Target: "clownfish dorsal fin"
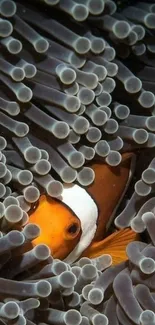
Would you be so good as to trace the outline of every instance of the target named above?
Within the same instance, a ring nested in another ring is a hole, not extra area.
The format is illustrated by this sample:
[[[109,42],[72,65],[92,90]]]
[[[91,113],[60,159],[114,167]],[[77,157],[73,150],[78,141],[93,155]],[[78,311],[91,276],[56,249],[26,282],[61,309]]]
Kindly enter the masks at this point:
[[[126,254],[126,247],[130,242],[135,241],[139,239],[139,235],[129,228],[125,228],[127,229],[122,229],[113,233],[109,236],[101,241],[97,242],[94,242],[83,252],[82,257],[96,258],[104,254],[108,254],[111,255],[112,259],[112,264],[115,265],[127,260],[128,258]]]

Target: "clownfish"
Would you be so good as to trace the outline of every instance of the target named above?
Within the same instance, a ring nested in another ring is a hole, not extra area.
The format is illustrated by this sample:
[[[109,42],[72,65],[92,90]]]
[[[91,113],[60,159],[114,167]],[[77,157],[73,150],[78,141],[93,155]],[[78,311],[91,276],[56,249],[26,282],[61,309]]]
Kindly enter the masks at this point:
[[[64,184],[63,193],[59,199],[51,198],[45,195],[41,195],[37,208],[29,215],[29,223],[35,223],[40,226],[41,232],[40,236],[32,241],[32,245],[35,246],[42,243],[46,244],[50,247],[52,256],[59,259],[63,260],[69,264],[74,262],[81,257],[85,256],[90,258],[94,258],[106,254],[110,254],[114,264],[127,260],[126,251],[126,247],[128,243],[137,239],[137,234],[129,228],[117,230],[106,238],[107,231],[114,217],[116,210],[128,187],[133,173],[135,162],[135,154],[131,153],[123,153],[121,164],[115,167],[111,167],[102,162],[94,162],[90,167],[95,171],[95,180],[90,186],[84,188],[76,184]]]

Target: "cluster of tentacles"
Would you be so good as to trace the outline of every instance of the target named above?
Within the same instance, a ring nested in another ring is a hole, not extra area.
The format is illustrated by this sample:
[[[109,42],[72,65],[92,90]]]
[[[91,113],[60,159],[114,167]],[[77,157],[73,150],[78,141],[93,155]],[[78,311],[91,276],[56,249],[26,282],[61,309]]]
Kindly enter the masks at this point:
[[[24,1],[0,0],[0,322],[4,324],[29,325],[37,324],[68,325],[127,325],[134,324],[155,325],[155,154],[155,5],[147,2],[120,3],[118,7],[113,0],[38,0]],[[62,192],[64,183],[76,183],[82,186],[88,186],[93,182],[95,176],[90,164],[95,160],[100,160],[112,167],[120,164],[123,152],[134,151],[138,157],[135,177],[124,202],[115,219],[115,225],[119,228],[131,227],[137,233],[146,233],[147,243],[140,241],[130,243],[127,247],[128,262],[113,266],[110,255],[104,255],[95,259],[82,258],[73,265],[52,258],[48,247],[43,243],[24,253],[24,247],[39,235],[40,229],[36,224],[28,224],[30,209],[38,200],[42,193],[58,198]]]

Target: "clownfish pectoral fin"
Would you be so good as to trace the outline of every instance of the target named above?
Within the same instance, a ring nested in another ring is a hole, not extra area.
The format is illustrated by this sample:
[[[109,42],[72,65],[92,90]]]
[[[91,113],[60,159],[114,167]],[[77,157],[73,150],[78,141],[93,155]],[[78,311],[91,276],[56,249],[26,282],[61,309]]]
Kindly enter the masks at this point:
[[[101,241],[92,243],[87,249],[83,252],[82,257],[86,257],[93,258],[98,257],[104,254],[110,254],[112,258],[112,264],[115,265],[127,260],[126,250],[126,246],[131,242],[137,240],[138,240],[139,235],[129,228],[125,228],[127,229],[122,229],[113,233],[109,236]]]

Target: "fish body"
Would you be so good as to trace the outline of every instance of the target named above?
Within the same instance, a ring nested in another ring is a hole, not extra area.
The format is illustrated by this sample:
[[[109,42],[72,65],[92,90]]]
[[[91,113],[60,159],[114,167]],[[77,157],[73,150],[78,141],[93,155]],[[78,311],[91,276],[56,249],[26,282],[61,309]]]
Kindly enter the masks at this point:
[[[64,184],[64,191],[59,199],[50,198],[44,195],[40,199],[38,206],[34,212],[30,216],[30,222],[38,224],[41,229],[41,234],[32,242],[33,246],[41,243],[45,243],[51,248],[52,256],[63,260],[69,263],[75,262],[79,257],[84,256],[92,258],[105,254],[111,254],[115,264],[123,260],[127,259],[125,251],[126,245],[135,239],[136,235],[132,230],[128,229],[117,231],[105,238],[107,230],[113,219],[116,209],[125,193],[129,184],[134,169],[135,155],[132,153],[125,153],[119,166],[111,167],[101,162],[94,162],[90,167],[95,171],[95,179],[93,183],[85,189],[77,184]]]

